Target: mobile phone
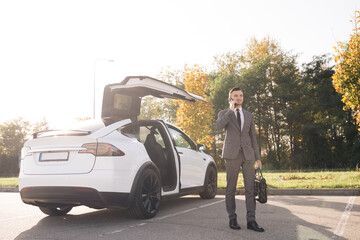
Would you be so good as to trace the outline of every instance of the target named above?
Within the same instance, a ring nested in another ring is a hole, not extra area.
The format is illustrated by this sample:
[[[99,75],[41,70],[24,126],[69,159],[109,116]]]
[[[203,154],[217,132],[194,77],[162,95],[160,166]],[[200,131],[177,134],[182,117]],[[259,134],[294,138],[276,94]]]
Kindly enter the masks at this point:
[[[236,103],[234,103],[234,107],[237,108],[238,104]],[[230,97],[229,104],[230,104],[233,99],[231,98]]]

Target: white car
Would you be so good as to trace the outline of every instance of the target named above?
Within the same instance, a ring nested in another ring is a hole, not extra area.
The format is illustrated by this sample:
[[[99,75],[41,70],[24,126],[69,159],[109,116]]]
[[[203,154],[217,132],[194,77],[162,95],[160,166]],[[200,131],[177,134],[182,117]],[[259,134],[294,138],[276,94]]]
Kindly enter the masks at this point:
[[[137,120],[140,110],[142,96],[151,95],[161,98],[183,99],[188,101],[205,100],[167,83],[148,77],[138,76],[125,78],[121,83],[107,85],[104,90],[102,113],[102,121],[84,126],[78,129],[62,131],[56,130],[34,133],[32,138],[25,143],[21,155],[21,167],[19,177],[19,189],[23,203],[38,206],[43,213],[50,215],[65,215],[75,206],[84,205],[96,209],[112,207],[120,207],[127,208],[132,216],[138,218],[150,218],[155,216],[159,209],[161,199],[169,197],[198,193],[202,198],[209,199],[215,197],[217,189],[217,171],[215,163],[212,157],[204,153],[205,145],[196,144],[181,130],[175,126],[160,120]]]

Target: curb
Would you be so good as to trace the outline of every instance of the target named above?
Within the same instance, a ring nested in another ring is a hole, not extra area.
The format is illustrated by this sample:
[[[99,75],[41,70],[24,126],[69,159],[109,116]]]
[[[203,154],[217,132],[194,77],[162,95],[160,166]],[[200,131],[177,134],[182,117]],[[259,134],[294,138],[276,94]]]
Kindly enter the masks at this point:
[[[0,187],[0,192],[19,192],[18,187]]]
[[[360,189],[269,189],[269,194],[272,195],[317,195],[322,196],[320,195],[335,196],[359,196],[360,194]]]
[[[358,188],[342,189],[333,188],[331,189],[267,189],[268,196],[269,195],[291,195],[304,196],[308,195],[321,196],[360,196],[360,189]],[[245,190],[243,189],[237,189],[235,194],[238,195],[245,195]],[[217,191],[217,195],[225,195],[225,189],[218,189]]]
[[[344,189],[338,189],[334,188],[336,189],[268,189],[268,195],[293,195],[304,196],[308,195],[329,196],[360,196],[360,189],[358,188]],[[19,192],[18,187],[0,187],[0,192]],[[243,189],[237,189],[235,194],[238,195],[245,195],[245,190]],[[218,189],[217,191],[217,195],[225,195],[225,189]]]

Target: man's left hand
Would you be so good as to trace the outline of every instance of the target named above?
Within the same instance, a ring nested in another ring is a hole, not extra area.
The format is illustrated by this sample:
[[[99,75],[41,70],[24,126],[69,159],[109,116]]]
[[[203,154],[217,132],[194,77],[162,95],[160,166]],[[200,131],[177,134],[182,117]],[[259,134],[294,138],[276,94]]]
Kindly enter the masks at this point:
[[[254,167],[256,170],[261,169],[262,169],[262,165],[261,160],[256,160],[255,162],[255,166]]]

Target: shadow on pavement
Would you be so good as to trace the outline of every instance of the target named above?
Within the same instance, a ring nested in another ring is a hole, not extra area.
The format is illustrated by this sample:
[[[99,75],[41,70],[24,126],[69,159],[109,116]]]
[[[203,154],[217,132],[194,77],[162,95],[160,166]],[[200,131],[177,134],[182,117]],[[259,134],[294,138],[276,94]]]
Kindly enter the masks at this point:
[[[88,213],[73,215],[69,212],[69,215],[57,217],[44,217],[33,227],[17,236],[16,239],[150,239],[160,240],[165,239],[237,239],[314,239],[331,239],[333,235],[333,230],[327,227],[307,222],[291,213],[288,208],[277,206],[270,201],[266,204],[257,204],[257,222],[265,229],[265,233],[258,233],[246,229],[245,210],[245,203],[243,198],[237,200],[237,207],[238,221],[242,229],[238,231],[232,230],[228,227],[228,220],[223,196],[210,200],[203,200],[194,196],[182,198],[163,201],[159,213],[155,218],[147,220],[134,219],[127,217],[125,210],[100,210]],[[322,204],[314,199],[308,198],[303,204],[309,206]],[[284,197],[279,200],[288,205],[299,203],[292,199]],[[345,205],[338,203],[333,203],[332,207],[339,211],[343,211]]]
[[[331,201],[332,197],[328,197],[329,200],[323,201],[319,201],[317,197],[311,196],[306,196],[306,201],[302,201],[300,202],[293,197],[295,196],[283,196],[277,200],[287,205],[295,205],[299,206],[300,205],[306,207],[316,207],[321,208],[325,210],[330,209],[335,210],[339,212],[344,212],[345,206],[343,202],[339,202]],[[357,206],[355,203],[353,207]],[[351,196],[346,196],[347,198]]]

